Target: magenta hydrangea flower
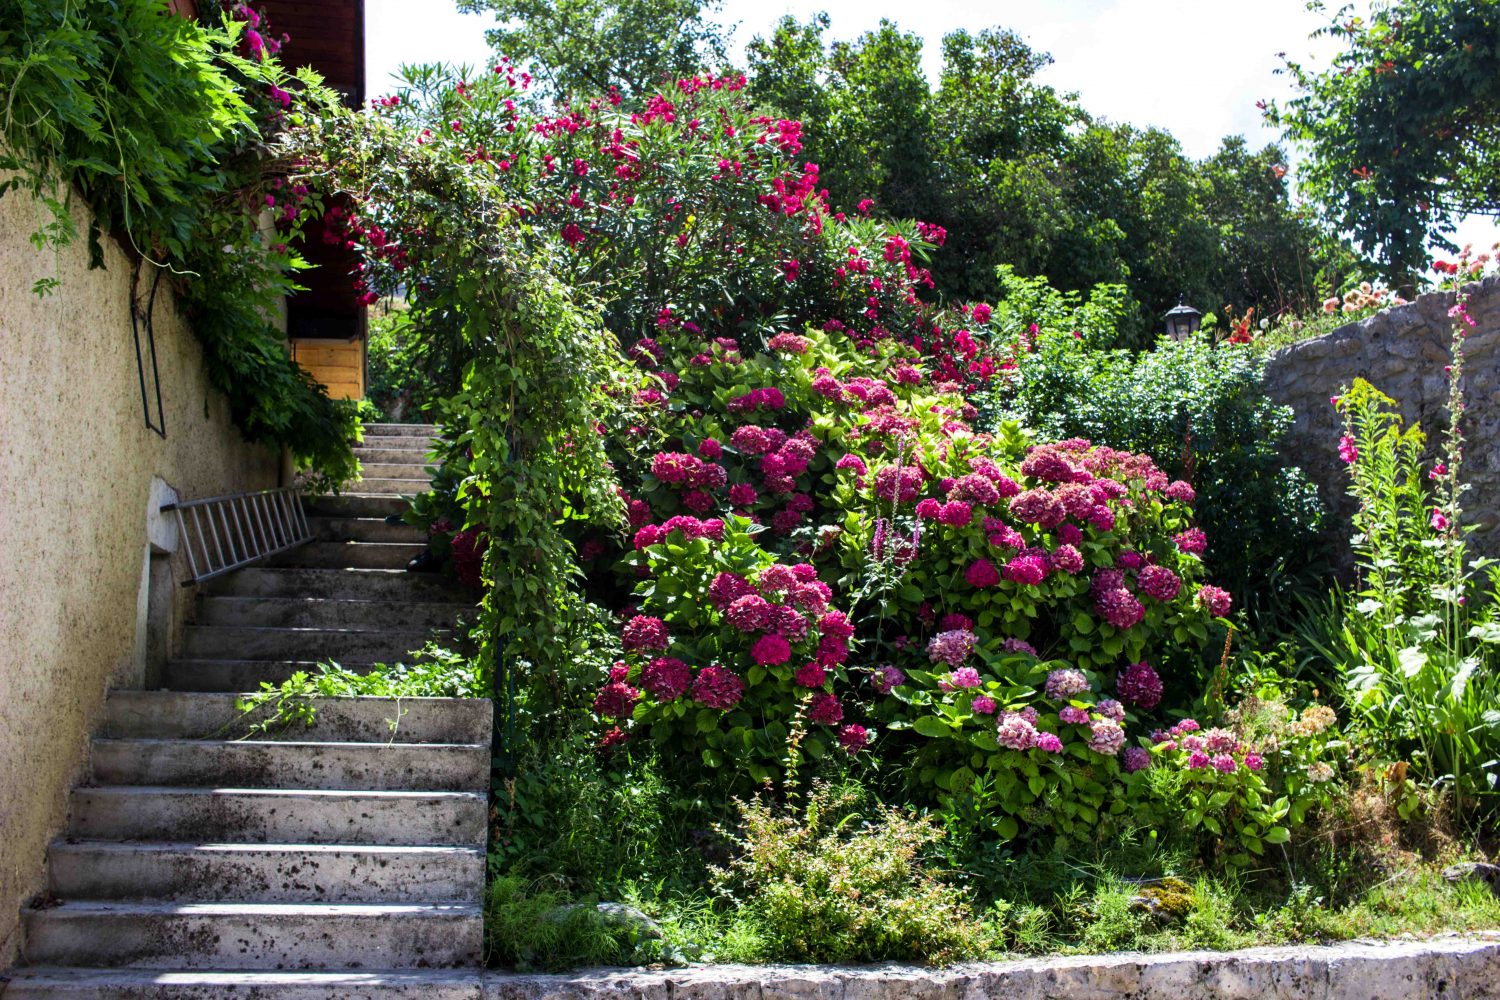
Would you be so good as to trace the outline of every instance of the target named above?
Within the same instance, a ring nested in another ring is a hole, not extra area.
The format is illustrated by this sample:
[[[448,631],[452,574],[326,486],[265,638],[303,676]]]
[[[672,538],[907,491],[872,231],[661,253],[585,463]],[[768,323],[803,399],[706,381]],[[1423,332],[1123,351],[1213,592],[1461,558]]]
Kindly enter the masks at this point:
[[[1038,656],[1038,652],[1035,647],[1025,640],[1018,638],[1012,637],[1006,639],[1002,645],[1003,651],[1009,653],[1022,653],[1034,656]]]
[[[786,662],[790,657],[791,650],[788,641],[780,635],[773,633],[765,634],[753,644],[750,651],[752,659],[758,665],[778,665]]]
[[[1050,555],[1049,560],[1051,565],[1070,575],[1076,575],[1084,569],[1085,565],[1084,558],[1077,548],[1071,544],[1065,543],[1058,546]]]
[[[1082,543],[1084,539],[1084,534],[1081,528],[1071,523],[1064,523],[1057,528],[1057,536],[1060,543],[1069,546],[1075,546]],[[1067,572],[1076,572],[1071,569]]]
[[[823,725],[835,725],[843,719],[843,710],[838,698],[834,695],[826,692],[813,695],[810,702],[808,717],[813,723]]]
[[[603,686],[597,694],[593,704],[594,712],[602,718],[626,718],[631,715],[639,698],[639,692],[624,681],[611,681]]]
[[[1060,753],[1064,750],[1062,742],[1058,735],[1050,732],[1036,732],[1034,748],[1050,753]]]
[[[731,709],[740,701],[744,690],[744,681],[735,673],[717,665],[711,665],[700,670],[694,680],[692,688],[693,700],[707,707],[723,710]]]
[[[748,633],[764,630],[774,622],[775,607],[758,595],[752,593],[735,599],[729,606],[725,614],[726,621],[739,632]]]
[[[1082,671],[1072,668],[1059,668],[1051,671],[1047,677],[1044,689],[1046,697],[1054,701],[1068,701],[1076,696],[1090,691],[1090,685],[1086,676]]]
[[[801,686],[809,688],[822,688],[827,678],[827,671],[823,666],[815,661],[809,661],[794,674],[794,682]]]
[[[1121,698],[1148,712],[1160,703],[1164,689],[1161,678],[1148,663],[1143,661],[1128,665],[1118,675],[1116,681],[1116,689]]]
[[[1238,765],[1233,756],[1227,753],[1222,753],[1214,756],[1211,762],[1213,767],[1221,773],[1232,773],[1237,770]]]
[[[670,638],[664,621],[656,617],[637,615],[629,620],[622,631],[622,645],[627,652],[646,651],[665,651],[670,643]]]
[[[1038,733],[1033,724],[1019,713],[1008,712],[1001,717],[998,724],[996,737],[999,744],[1011,749],[1021,751],[1027,750],[1036,745]]]
[[[1080,725],[1089,723],[1089,713],[1084,709],[1078,708],[1070,705],[1063,708],[1059,711],[1059,718],[1062,723]]]
[[[1124,707],[1118,700],[1106,698],[1099,701],[1095,706],[1095,709],[1101,716],[1123,724],[1125,717]]]
[[[1091,733],[1088,743],[1089,749],[1106,756],[1116,756],[1124,746],[1126,737],[1123,729],[1120,724],[1112,719],[1095,719],[1090,725]]]
[[[731,605],[736,599],[754,592],[753,585],[738,575],[726,572],[721,572],[716,575],[709,588],[710,602],[717,608],[724,609]]]
[[[944,615],[939,621],[939,627],[940,631],[961,630],[973,630],[973,620],[961,613],[951,612]]]
[[[871,677],[871,684],[882,694],[889,694],[893,689],[906,683],[907,678],[901,670],[893,665],[887,664],[880,667]]]
[[[951,672],[951,682],[954,687],[960,689],[972,689],[980,686],[982,681],[977,670],[972,667],[959,667]]]
[[[1125,587],[1111,587],[1095,592],[1095,609],[1106,622],[1117,629],[1126,630],[1137,624],[1144,618],[1145,612],[1144,606]]]
[[[973,516],[972,506],[968,503],[958,500],[952,500],[942,506],[938,518],[941,524],[957,528],[966,527],[971,523]]]
[[[1032,552],[1025,552],[1008,560],[1003,573],[1007,580],[1027,586],[1034,586],[1044,581],[1048,571],[1048,563],[1046,557]]]
[[[728,496],[730,503],[735,506],[748,506],[754,504],[759,497],[756,488],[748,483],[738,483],[729,487]]]
[[[1228,592],[1220,588],[1209,585],[1204,585],[1199,588],[1196,597],[1196,601],[1200,607],[1206,608],[1214,617],[1223,617],[1229,614],[1232,607],[1232,599]]]
[[[720,442],[713,438],[705,438],[699,445],[697,449],[698,455],[704,459],[715,460],[722,456],[722,446]]]
[[[1149,596],[1161,602],[1169,602],[1177,596],[1181,588],[1181,581],[1169,568],[1157,565],[1147,565],[1138,572],[1137,581],[1140,589]]]
[[[988,560],[980,558],[970,564],[965,573],[965,579],[971,586],[981,589],[992,587],[1000,582],[1001,576],[993,564]]]
[[[965,629],[956,629],[936,634],[929,642],[927,649],[929,657],[935,663],[941,662],[951,667],[958,667],[971,655],[977,643],[977,637],[971,632]]]
[[[1173,541],[1182,552],[1201,556],[1206,550],[1206,537],[1203,531],[1197,528],[1190,528],[1173,536]]]
[[[869,744],[869,736],[865,727],[855,724],[844,725],[839,731],[838,739],[841,746],[848,752],[852,754],[864,749]]]
[[[1186,765],[1189,769],[1196,770],[1205,768],[1210,764],[1210,759],[1208,755],[1200,750],[1189,753],[1186,761]]]
[[[761,455],[773,450],[773,438],[766,430],[755,425],[744,425],[736,429],[731,435],[730,444],[737,450],[745,454],[756,455]]]
[[[994,714],[997,709],[997,704],[994,699],[986,695],[977,695],[972,699],[971,706],[971,710],[977,714],[989,715]]]
[[[641,680],[643,688],[660,701],[665,702],[674,700],[683,694],[690,688],[692,680],[690,667],[679,659],[668,657],[656,657],[643,668]]]
[[[916,516],[924,520],[937,520],[942,514],[942,505],[937,499],[928,497],[917,503],[915,509]]]
[[[1258,771],[1262,769],[1264,762],[1262,757],[1258,753],[1252,752],[1246,755],[1243,762],[1245,767],[1251,771]]]
[[[1196,500],[1196,493],[1192,486],[1184,481],[1178,480],[1170,483],[1163,492],[1168,499],[1191,504]]]
[[[1019,494],[1010,500],[1009,509],[1013,516],[1024,522],[1035,524],[1047,529],[1060,525],[1066,518],[1066,512],[1062,504],[1046,489],[1032,489]]]
[[[1122,767],[1128,774],[1148,768],[1151,763],[1151,753],[1140,746],[1132,746],[1125,749],[1122,756]]]
[[[1108,505],[1097,504],[1093,509],[1088,518],[1090,526],[1099,532],[1109,532],[1115,529],[1117,520],[1115,512]]]

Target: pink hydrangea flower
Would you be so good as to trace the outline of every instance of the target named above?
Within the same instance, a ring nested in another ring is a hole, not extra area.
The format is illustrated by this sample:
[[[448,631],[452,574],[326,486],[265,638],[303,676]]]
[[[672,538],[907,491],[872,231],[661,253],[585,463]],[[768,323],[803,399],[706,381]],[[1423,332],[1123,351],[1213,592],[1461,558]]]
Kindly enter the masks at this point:
[[[728,670],[717,665],[711,665],[700,670],[693,683],[692,696],[695,701],[707,707],[723,710],[731,709],[740,701],[744,690],[744,682],[739,676]]]
[[[971,586],[982,589],[994,586],[1000,582],[1001,578],[993,563],[985,559],[979,559],[972,562],[965,572],[965,579]]]
[[[1120,723],[1124,723],[1125,711],[1123,706],[1118,700],[1106,698],[1099,701],[1095,706],[1095,710],[1104,717]]]
[[[976,669],[972,667],[959,667],[951,672],[951,682],[956,689],[970,689],[979,687],[982,682],[981,678]]]
[[[636,615],[626,625],[622,633],[622,644],[627,652],[651,650],[664,651],[671,642],[664,622],[659,618],[648,616]]]
[[[1061,753],[1064,748],[1060,738],[1056,734],[1049,732],[1037,732],[1035,736],[1034,748],[1050,753]]]
[[[1061,709],[1059,713],[1059,720],[1063,723],[1076,725],[1087,724],[1089,721],[1089,713],[1084,709],[1078,708],[1070,705]]]
[[[778,665],[786,662],[790,657],[791,650],[790,645],[783,636],[773,633],[765,634],[753,644],[750,651],[752,659],[755,663],[762,665]]]
[[[971,710],[977,714],[989,715],[994,714],[997,709],[997,704],[994,699],[986,695],[976,695],[971,702]]]
[[[935,663],[944,663],[951,667],[958,667],[971,655],[977,643],[977,636],[963,628],[939,633],[930,640],[927,649],[929,657]]]
[[[639,692],[624,681],[611,681],[603,686],[597,694],[593,704],[594,712],[602,718],[628,718],[632,713],[639,698]]]
[[[1140,570],[1137,577],[1137,582],[1141,590],[1149,596],[1164,603],[1175,599],[1181,588],[1181,581],[1169,568],[1157,565],[1147,565]]]
[[[852,754],[866,747],[869,742],[869,736],[865,727],[855,724],[844,725],[839,731],[838,739],[841,746],[848,752]]]
[[[1044,688],[1046,697],[1054,701],[1068,701],[1078,695],[1089,692],[1091,688],[1088,679],[1082,671],[1071,668],[1057,668],[1048,673]]]
[[[1227,753],[1222,753],[1214,756],[1211,762],[1213,767],[1222,773],[1232,773],[1237,769],[1238,765],[1233,756]]]
[[[1187,756],[1186,765],[1189,769],[1198,770],[1205,768],[1209,765],[1210,761],[1209,756],[1201,751],[1193,751]]]
[[[1143,661],[1128,665],[1119,674],[1116,681],[1116,689],[1121,698],[1146,711],[1153,709],[1160,703],[1164,689],[1163,684],[1159,676],[1149,664]]]
[[[871,684],[882,694],[888,694],[895,688],[905,684],[907,678],[900,669],[890,664],[886,664],[880,667],[871,677]]]
[[[1046,557],[1030,552],[1026,552],[1012,558],[1005,566],[1004,575],[1007,580],[1027,586],[1034,586],[1044,581],[1049,570]]]
[[[1202,585],[1197,592],[1197,603],[1202,607],[1207,609],[1214,617],[1223,617],[1229,614],[1232,607],[1232,599],[1228,592],[1220,588],[1209,585]]]
[[[823,725],[833,725],[843,720],[843,709],[836,695],[825,693],[814,694],[810,703],[808,717],[813,723]]]
[[[1180,550],[1186,553],[1201,556],[1206,550],[1206,537],[1203,531],[1197,528],[1190,528],[1173,536],[1173,541]]]
[[[1122,767],[1128,774],[1148,768],[1151,763],[1151,753],[1140,746],[1133,746],[1125,749],[1122,756]]]
[[[1027,750],[1036,745],[1038,736],[1037,730],[1031,722],[1018,713],[1008,712],[1000,718],[997,728],[996,738],[1001,745],[1014,750],[1022,751]]]
[[[668,657],[656,657],[643,668],[641,680],[643,688],[660,701],[665,702],[674,700],[683,694],[690,688],[692,680],[690,667],[679,659]]]
[[[815,661],[809,661],[803,667],[799,668],[794,677],[795,684],[809,688],[821,688],[826,683],[827,673],[824,667]]]
[[[1124,731],[1120,724],[1112,719],[1096,719],[1090,724],[1091,732],[1088,744],[1090,749],[1105,756],[1116,756],[1123,747],[1126,739]]]

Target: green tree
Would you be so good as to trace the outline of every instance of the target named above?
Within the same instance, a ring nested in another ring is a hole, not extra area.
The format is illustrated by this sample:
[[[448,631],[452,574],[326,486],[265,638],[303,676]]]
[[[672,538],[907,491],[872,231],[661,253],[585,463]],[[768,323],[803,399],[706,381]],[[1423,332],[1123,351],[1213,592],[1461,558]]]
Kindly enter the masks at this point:
[[[1369,19],[1353,16],[1350,5],[1330,14],[1331,23],[1313,34],[1341,39],[1347,46],[1323,69],[1289,60],[1286,70],[1300,93],[1282,105],[1267,105],[1267,117],[1308,154],[1299,178],[1307,195],[1378,264],[1392,284],[1405,285],[1427,265],[1429,241],[1452,249],[1447,237],[1465,214],[1500,215],[1500,6],[1492,0],[1392,0],[1378,4]]]
[[[724,30],[705,16],[718,8],[717,0],[567,0],[457,0],[461,12],[493,12],[499,24],[485,33],[494,51],[533,68],[538,79],[554,97],[566,98],[584,93],[604,94],[614,86],[627,98],[654,89],[663,78],[689,76],[706,66],[722,64],[725,58]]]

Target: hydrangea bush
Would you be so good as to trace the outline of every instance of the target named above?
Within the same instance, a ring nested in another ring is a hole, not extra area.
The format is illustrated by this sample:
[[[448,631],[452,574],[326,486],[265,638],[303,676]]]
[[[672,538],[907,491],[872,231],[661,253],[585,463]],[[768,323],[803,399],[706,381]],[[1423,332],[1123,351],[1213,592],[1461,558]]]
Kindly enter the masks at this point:
[[[1022,824],[1082,831],[1125,809],[1127,725],[1138,727],[1163,700],[1163,685],[1150,660],[1204,644],[1211,620],[1231,612],[1228,594],[1202,581],[1202,533],[1192,521],[1193,488],[1169,479],[1146,458],[1076,440],[1032,445],[1014,425],[997,434],[975,433],[960,383],[934,375],[912,346],[887,341],[859,346],[839,333],[781,331],[758,353],[731,338],[675,329],[637,343],[631,353],[640,374],[615,388],[629,402],[612,433],[633,537],[619,555],[604,535],[579,540],[599,573],[617,571],[642,602],[622,622],[631,653],[595,704],[610,747],[639,734],[717,766],[733,759],[757,781],[783,766],[833,750],[901,755],[907,743],[917,751],[920,778],[939,796],[984,778],[996,799],[996,831],[1014,837]],[[648,646],[638,647],[632,633],[647,621],[661,624]]]

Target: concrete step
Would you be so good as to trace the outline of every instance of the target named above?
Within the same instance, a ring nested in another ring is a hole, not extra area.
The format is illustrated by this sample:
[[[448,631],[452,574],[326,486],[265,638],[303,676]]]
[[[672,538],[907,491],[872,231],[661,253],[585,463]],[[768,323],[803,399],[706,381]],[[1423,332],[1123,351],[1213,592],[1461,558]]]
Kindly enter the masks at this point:
[[[441,426],[434,424],[412,423],[368,423],[362,426],[366,442],[373,437],[427,435],[433,437],[441,437]]]
[[[224,1000],[227,996],[252,1000],[482,1000],[481,973],[476,969],[362,970],[356,972],[223,970],[187,970],[52,968],[30,968],[7,971],[12,978],[4,994],[5,1000]]]
[[[100,900],[216,901],[323,903],[377,903],[396,899],[406,903],[478,903],[483,895],[485,858],[481,849],[453,847],[280,844],[123,843],[108,841],[56,841],[49,850],[50,892],[54,898]]]
[[[346,743],[244,740],[210,741],[183,739],[95,739],[91,748],[91,772],[95,785],[177,786],[282,789],[447,791],[482,791],[488,787],[489,753],[487,745]]]
[[[182,656],[189,659],[232,659],[255,658],[270,660],[322,660],[392,663],[410,661],[410,651],[421,649],[428,639],[442,634],[436,630],[376,631],[323,628],[288,628],[232,626],[189,626],[185,631]]]
[[[320,598],[216,597],[199,598],[196,624],[288,628],[339,628],[343,629],[421,631],[437,628],[452,628],[460,616],[474,614],[474,607],[461,604],[417,603]]]
[[[249,692],[259,690],[262,683],[279,685],[298,672],[315,675],[319,672],[319,663],[307,660],[171,660],[165,667],[165,684],[173,690],[183,692]],[[359,674],[367,674],[375,667],[374,663],[340,661],[341,667]]]
[[[221,968],[300,969],[458,967],[478,965],[482,956],[482,918],[479,906],[470,904],[304,904],[95,902],[87,901],[23,911],[27,960],[36,964],[165,968]]]
[[[483,847],[486,834],[486,795],[464,792],[281,790],[134,786],[80,787],[72,792],[70,836],[83,839],[209,842],[416,845]]]
[[[427,548],[422,544],[371,542],[320,542],[314,541],[300,546],[271,558],[264,564],[271,567],[306,568],[358,568],[405,569],[410,560],[421,554]]]
[[[376,495],[359,492],[346,492],[341,494],[304,498],[304,509],[309,516],[360,517],[385,517],[392,514],[400,514],[409,509],[409,504],[400,498],[387,495]]]
[[[313,722],[269,734],[258,734],[256,739],[287,739],[300,742],[317,741],[403,743],[487,743],[491,736],[492,701],[486,699],[341,697],[312,699]],[[266,715],[265,711],[243,714],[237,707],[238,694],[115,690],[108,695],[103,736],[116,739],[147,738],[171,739],[234,738],[244,734],[247,724]]]
[[[354,456],[362,463],[390,463],[427,465],[436,463],[428,461],[431,451],[431,444],[427,442],[417,442],[407,445],[405,441],[398,439],[382,439],[371,445],[358,446],[353,449]]]
[[[376,542],[418,544],[425,544],[428,536],[423,528],[407,524],[388,524],[384,518],[336,517],[309,516],[308,523],[315,540],[327,542]]]
[[[214,579],[204,585],[202,592],[213,595],[244,597],[291,597],[390,600],[412,603],[477,603],[478,595],[442,573],[414,573],[399,569],[247,567]]]
[[[428,483],[432,476],[426,471],[427,463],[419,457],[410,460],[401,460],[390,462],[361,461],[361,481],[372,479],[408,479]]]
[[[430,487],[430,481],[425,477],[420,479],[404,478],[372,478],[359,479],[352,484],[363,493],[386,496],[409,497],[427,492]]]

